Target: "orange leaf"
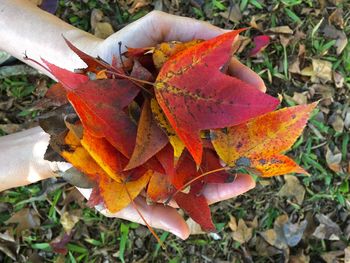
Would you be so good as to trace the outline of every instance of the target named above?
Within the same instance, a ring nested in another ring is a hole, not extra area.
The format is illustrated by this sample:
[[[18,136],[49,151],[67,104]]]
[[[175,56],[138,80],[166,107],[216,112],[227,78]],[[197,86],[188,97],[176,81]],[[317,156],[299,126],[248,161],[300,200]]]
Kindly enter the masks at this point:
[[[302,132],[305,126],[311,112],[316,107],[317,103],[307,105],[303,105],[286,108],[260,116],[246,123],[221,130],[218,129],[211,132],[212,142],[216,151],[222,160],[228,165],[234,167],[241,166],[253,168],[259,171],[262,176],[271,176],[294,172],[305,173],[305,171],[301,168],[292,160],[287,157],[279,153],[286,151],[291,147]]]
[[[82,146],[84,147],[91,156],[108,175],[116,181],[121,182],[125,180],[125,176],[121,173],[127,161],[126,157],[125,157],[117,150],[104,138],[99,138],[95,137],[85,130],[81,142]]]
[[[137,180],[125,183],[119,183],[109,178],[104,180],[101,180],[100,184],[101,194],[103,197],[106,206],[109,211],[113,213],[117,212],[128,206],[131,202],[130,197],[131,195],[132,200],[139,195],[140,192],[146,187],[153,172],[149,171],[142,176]]]
[[[150,181],[147,188],[147,193],[148,197],[152,199],[155,203],[156,202],[160,200],[165,199],[168,197],[170,192],[172,188],[171,184],[167,175],[155,172],[151,177]]]
[[[97,164],[89,154],[82,146],[79,140],[72,131],[69,131],[64,138],[64,142],[65,146],[60,153],[63,158],[69,162],[76,168],[85,174],[91,179],[96,180],[105,175],[105,173],[101,167]]]
[[[164,132],[159,128],[153,118],[150,106],[150,102],[146,99],[144,102],[139,122],[137,131],[136,142],[134,150],[128,164],[125,168],[125,170],[132,169],[139,166],[143,164],[152,157],[158,152],[168,143],[168,139]]]

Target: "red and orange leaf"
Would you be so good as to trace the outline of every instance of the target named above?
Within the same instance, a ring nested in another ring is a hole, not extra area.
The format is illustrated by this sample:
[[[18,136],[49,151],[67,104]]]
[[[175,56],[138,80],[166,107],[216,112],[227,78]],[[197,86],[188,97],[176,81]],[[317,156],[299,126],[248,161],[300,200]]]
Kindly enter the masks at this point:
[[[188,182],[199,175],[197,171],[197,167],[192,157],[186,149],[182,154],[180,158],[177,163],[175,172],[174,176],[170,177],[172,183],[176,189],[180,189]]]
[[[246,121],[249,119],[273,110],[280,103],[277,99],[263,93],[254,87],[234,77],[228,76],[219,70],[228,63],[232,54],[232,44],[235,38],[241,30],[237,30],[219,36],[186,49],[176,54],[169,59],[160,70],[155,85],[156,97],[159,104],[176,133],[184,143],[198,165],[201,161],[203,148],[199,134],[201,130],[209,129],[222,128],[238,124]]]
[[[264,176],[280,175],[293,172],[303,172],[302,168],[296,165],[292,160],[281,157],[280,153],[287,151],[301,134],[312,111],[316,107],[317,103],[307,105],[303,105],[286,108],[260,116],[246,123],[235,126],[225,129],[219,129],[211,131],[212,142],[216,151],[222,160],[228,165],[233,167],[238,166],[243,166],[256,169]]]
[[[134,198],[136,198],[139,194],[146,186],[148,183],[150,178],[153,173],[152,171],[148,171],[142,176],[137,180],[125,183],[119,183],[110,178],[106,178],[100,182],[100,187],[101,195],[103,196],[104,202],[108,210],[113,213],[117,212],[128,206]],[[132,200],[129,200],[131,196]]]
[[[138,125],[135,147],[129,162],[125,168],[125,170],[132,169],[139,166],[143,164],[152,157],[158,152],[168,143],[168,139],[164,132],[160,129],[153,118],[150,106],[150,102],[146,99],[144,102],[140,118]]]
[[[308,173],[302,168],[293,160],[287,156],[280,154],[276,154],[269,156],[262,154],[255,154],[251,156],[251,167],[254,167],[262,176],[267,177],[276,176],[285,174],[290,173],[299,173],[308,175]]]
[[[216,229],[212,221],[209,205],[208,205],[207,201],[203,195],[198,195],[191,192],[189,194],[179,193],[174,196],[175,201],[179,206],[181,208],[195,221],[201,226],[204,231],[214,232]]]
[[[140,80],[150,81],[154,81],[154,78],[152,74],[144,67],[143,67],[139,61],[135,60],[134,63],[130,76],[136,78]]]
[[[68,98],[79,116],[84,127],[94,136],[99,138],[104,137],[119,151],[125,156],[130,158],[135,144],[136,134],[136,125],[123,110],[136,96],[140,89],[128,80],[110,79],[105,80],[90,81],[80,86],[75,90],[68,93]]]
[[[107,174],[112,178],[118,182],[122,182],[126,179],[124,174],[121,173],[126,164],[128,160],[115,148],[104,138],[95,137],[85,130],[81,142],[82,145],[87,151],[90,155]]]
[[[101,177],[105,176],[105,172],[103,170],[93,159],[80,143],[79,139],[76,137],[72,131],[69,131],[64,139],[65,146],[60,153],[62,157],[80,171],[87,175],[91,179],[98,182]]]
[[[71,90],[75,89],[80,85],[89,81],[89,77],[85,75],[72,72],[68,70],[59,67],[43,59],[42,60],[47,66],[51,73],[66,89]]]
[[[107,175],[104,171],[93,159],[80,143],[78,138],[70,130],[65,137],[64,140],[65,145],[69,149],[61,151],[61,155],[76,168],[88,176],[99,184],[99,194],[101,195],[106,206],[112,213],[120,210],[129,205],[131,201],[129,196],[129,193],[133,199],[146,187],[153,172],[151,171],[145,172],[141,177],[134,181],[126,182],[118,182]]]
[[[166,199],[169,195],[172,189],[172,187],[168,176],[167,175],[156,172],[151,176],[147,189],[147,195],[152,201],[157,202],[157,201]]]
[[[66,89],[63,87],[61,83],[55,83],[49,88],[45,95],[45,98],[47,98],[51,100],[51,102],[55,104],[55,106],[60,106],[65,104],[68,103],[67,96],[66,98],[67,93]]]

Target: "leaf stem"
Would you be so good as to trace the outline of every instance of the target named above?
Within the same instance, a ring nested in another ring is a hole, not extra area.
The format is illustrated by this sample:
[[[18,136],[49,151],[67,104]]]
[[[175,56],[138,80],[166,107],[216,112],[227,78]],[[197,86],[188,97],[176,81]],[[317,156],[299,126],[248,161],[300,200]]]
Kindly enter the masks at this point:
[[[148,223],[136,205],[136,204],[132,198],[130,193],[127,188],[126,184],[124,184],[124,185],[126,192],[128,195],[132,205],[139,215],[144,223],[145,223],[147,227],[152,234],[156,239],[160,246],[161,246],[165,251],[166,247],[164,243],[155,232],[151,226]]]
[[[107,70],[106,72],[114,75],[120,77],[128,79],[134,81],[140,82],[140,83],[149,85],[153,86],[156,85],[152,82],[147,81],[138,79],[124,74],[122,74],[115,72]]]

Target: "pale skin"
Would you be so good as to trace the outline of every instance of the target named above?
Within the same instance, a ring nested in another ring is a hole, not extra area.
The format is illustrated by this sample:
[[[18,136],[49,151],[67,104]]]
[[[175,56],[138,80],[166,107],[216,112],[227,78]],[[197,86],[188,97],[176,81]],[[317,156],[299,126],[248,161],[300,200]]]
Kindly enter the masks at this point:
[[[24,54],[39,62],[41,57],[61,67],[71,70],[84,67],[84,63],[67,47],[62,37],[62,34],[80,49],[93,56],[98,56],[110,63],[113,55],[118,55],[118,42],[122,41],[123,47],[142,47],[153,46],[161,42],[174,40],[181,41],[188,41],[194,39],[208,39],[221,34],[225,31],[208,23],[187,18],[175,16],[159,12],[152,12],[114,34],[105,40],[99,39],[64,22],[52,15],[41,10],[26,0],[0,0],[0,49],[6,51],[19,59],[23,60]],[[32,183],[55,176],[54,171],[58,169],[66,169],[70,164],[48,162],[42,158],[49,142],[49,137],[39,126],[31,129],[11,135],[0,137],[0,191]],[[190,235],[190,231],[183,217],[178,213],[176,208],[165,206],[161,204],[147,205],[143,197],[139,197],[134,201],[148,223],[153,227],[169,231],[185,240]],[[237,177],[233,183],[207,185],[203,192],[210,204],[237,196],[255,187],[255,181],[248,175],[242,175]],[[232,58],[229,68],[230,73],[251,84],[265,92],[266,89],[263,82],[259,76],[236,60]],[[131,205],[117,213],[113,214],[101,207],[96,208],[108,217],[115,217],[145,224]],[[49,73],[30,61],[24,61],[28,64],[53,78]],[[79,189],[87,199],[92,191],[88,189]]]

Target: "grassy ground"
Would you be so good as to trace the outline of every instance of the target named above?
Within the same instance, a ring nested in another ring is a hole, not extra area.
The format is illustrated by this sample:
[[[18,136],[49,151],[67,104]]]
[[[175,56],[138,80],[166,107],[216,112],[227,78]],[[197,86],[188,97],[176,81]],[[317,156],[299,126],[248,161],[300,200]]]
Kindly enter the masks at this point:
[[[6,191],[0,194],[0,262],[172,262],[349,262],[350,210],[349,178],[350,160],[349,145],[350,111],[349,104],[350,72],[350,44],[341,50],[350,32],[350,3],[346,1],[302,1],[298,0],[270,1],[247,0],[239,1],[200,0],[186,1],[169,0],[159,1],[108,1],[87,0],[83,1],[60,1],[56,15],[70,23],[87,31],[92,31],[90,22],[91,8],[101,9],[105,16],[104,21],[109,22],[115,31],[155,8],[176,14],[197,18],[228,29],[251,26],[243,35],[248,38],[263,34],[269,35],[272,39],[270,45],[256,58],[247,58],[247,51],[253,46],[250,42],[245,50],[238,55],[242,61],[260,74],[267,84],[269,93],[281,97],[283,107],[320,100],[319,106],[303,135],[288,154],[310,173],[310,177],[300,175],[258,180],[257,187],[245,195],[212,206],[212,213],[218,229],[218,233],[194,235],[185,242],[166,232],[157,231],[168,247],[163,251],[145,227],[122,220],[104,218],[93,209],[88,208],[81,197],[74,188],[58,180],[51,180],[29,186]],[[42,112],[30,108],[41,97],[51,82],[42,76],[25,73],[0,79],[0,134],[4,135],[35,125],[35,117]],[[62,237],[66,229],[73,229],[65,256],[53,252],[50,243]],[[134,2],[144,3],[142,7],[134,9]]]

